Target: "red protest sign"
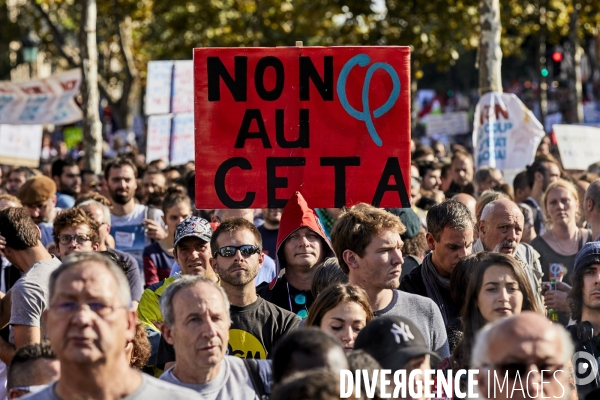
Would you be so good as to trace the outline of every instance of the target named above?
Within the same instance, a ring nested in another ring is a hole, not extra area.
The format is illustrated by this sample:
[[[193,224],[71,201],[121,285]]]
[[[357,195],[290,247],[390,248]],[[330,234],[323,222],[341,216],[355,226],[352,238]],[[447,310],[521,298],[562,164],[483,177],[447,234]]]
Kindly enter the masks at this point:
[[[365,202],[382,207],[410,207],[410,55],[408,47],[301,47],[279,48],[194,48],[194,79],[196,162],[196,207],[202,209],[283,207],[295,191],[300,191],[311,207],[340,207]]]

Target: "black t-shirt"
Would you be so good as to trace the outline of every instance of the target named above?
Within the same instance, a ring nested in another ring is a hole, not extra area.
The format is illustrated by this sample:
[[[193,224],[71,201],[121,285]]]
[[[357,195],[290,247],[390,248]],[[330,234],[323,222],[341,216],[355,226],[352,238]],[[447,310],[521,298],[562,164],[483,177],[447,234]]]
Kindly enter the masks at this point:
[[[262,237],[263,247],[263,252],[268,255],[276,261],[276,249],[278,233],[279,229],[267,229],[264,224],[257,228],[260,233]]]
[[[231,321],[232,323],[229,332],[228,354],[242,358],[265,359],[269,358],[276,343],[287,333],[297,328],[301,321],[299,317],[258,297],[257,301],[250,305],[244,307],[230,306]],[[168,362],[175,362],[175,353],[173,347],[161,338],[159,349],[157,366],[161,368]]]
[[[297,289],[288,283],[285,274],[280,278],[278,279],[273,289],[269,291],[269,283],[265,282],[257,287],[257,294],[264,299],[286,310],[291,311],[304,320],[308,315],[308,311],[313,303],[314,302],[314,298],[310,290],[304,291]]]

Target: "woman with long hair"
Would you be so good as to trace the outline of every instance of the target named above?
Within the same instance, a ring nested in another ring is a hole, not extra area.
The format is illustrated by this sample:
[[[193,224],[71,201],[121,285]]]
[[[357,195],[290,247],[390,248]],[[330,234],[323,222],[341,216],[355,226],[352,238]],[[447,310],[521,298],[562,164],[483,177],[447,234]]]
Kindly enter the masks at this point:
[[[146,246],[143,253],[143,263],[145,283],[146,287],[158,282],[168,277],[175,260],[173,253],[174,234],[176,226],[192,214],[192,210],[191,201],[184,188],[180,186],[172,186],[167,189],[166,194],[162,203],[163,219],[167,227],[168,236],[163,239]]]
[[[356,286],[346,284],[342,285],[339,284],[329,287],[320,293],[310,308],[308,316],[305,323],[305,327],[315,326],[340,340],[347,352],[352,351],[357,336],[361,329],[369,322],[373,319],[373,312],[370,306],[367,295],[363,289]]]
[[[453,362],[448,363],[450,368],[468,369],[471,356],[471,352],[477,332],[484,326],[500,318],[519,314],[523,311],[528,310],[543,314],[542,306],[537,302],[524,268],[516,259],[511,256],[500,253],[489,253],[484,254],[470,279],[461,313],[464,337],[452,354]]]

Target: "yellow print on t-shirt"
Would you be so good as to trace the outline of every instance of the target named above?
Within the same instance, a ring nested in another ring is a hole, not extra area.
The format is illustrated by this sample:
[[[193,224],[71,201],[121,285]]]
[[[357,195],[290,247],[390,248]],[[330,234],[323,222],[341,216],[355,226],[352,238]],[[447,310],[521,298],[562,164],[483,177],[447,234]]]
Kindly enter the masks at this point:
[[[242,358],[249,358],[267,360],[267,355],[266,350],[262,344],[255,336],[248,332],[238,329],[230,329],[229,333],[228,354]]]

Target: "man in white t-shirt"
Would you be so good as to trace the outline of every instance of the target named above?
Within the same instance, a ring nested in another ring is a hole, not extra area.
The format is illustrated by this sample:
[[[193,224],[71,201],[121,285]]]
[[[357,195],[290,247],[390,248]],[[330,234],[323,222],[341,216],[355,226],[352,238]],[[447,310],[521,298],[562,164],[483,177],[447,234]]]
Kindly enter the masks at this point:
[[[112,204],[111,217],[111,234],[115,240],[115,248],[130,254],[138,261],[138,265],[143,266],[142,255],[144,247],[150,244],[150,240],[160,240],[166,237],[167,233],[163,226],[161,218],[163,214],[161,210],[135,203],[135,194],[137,187],[137,168],[131,159],[121,157],[112,160],[107,164],[104,174]]]

